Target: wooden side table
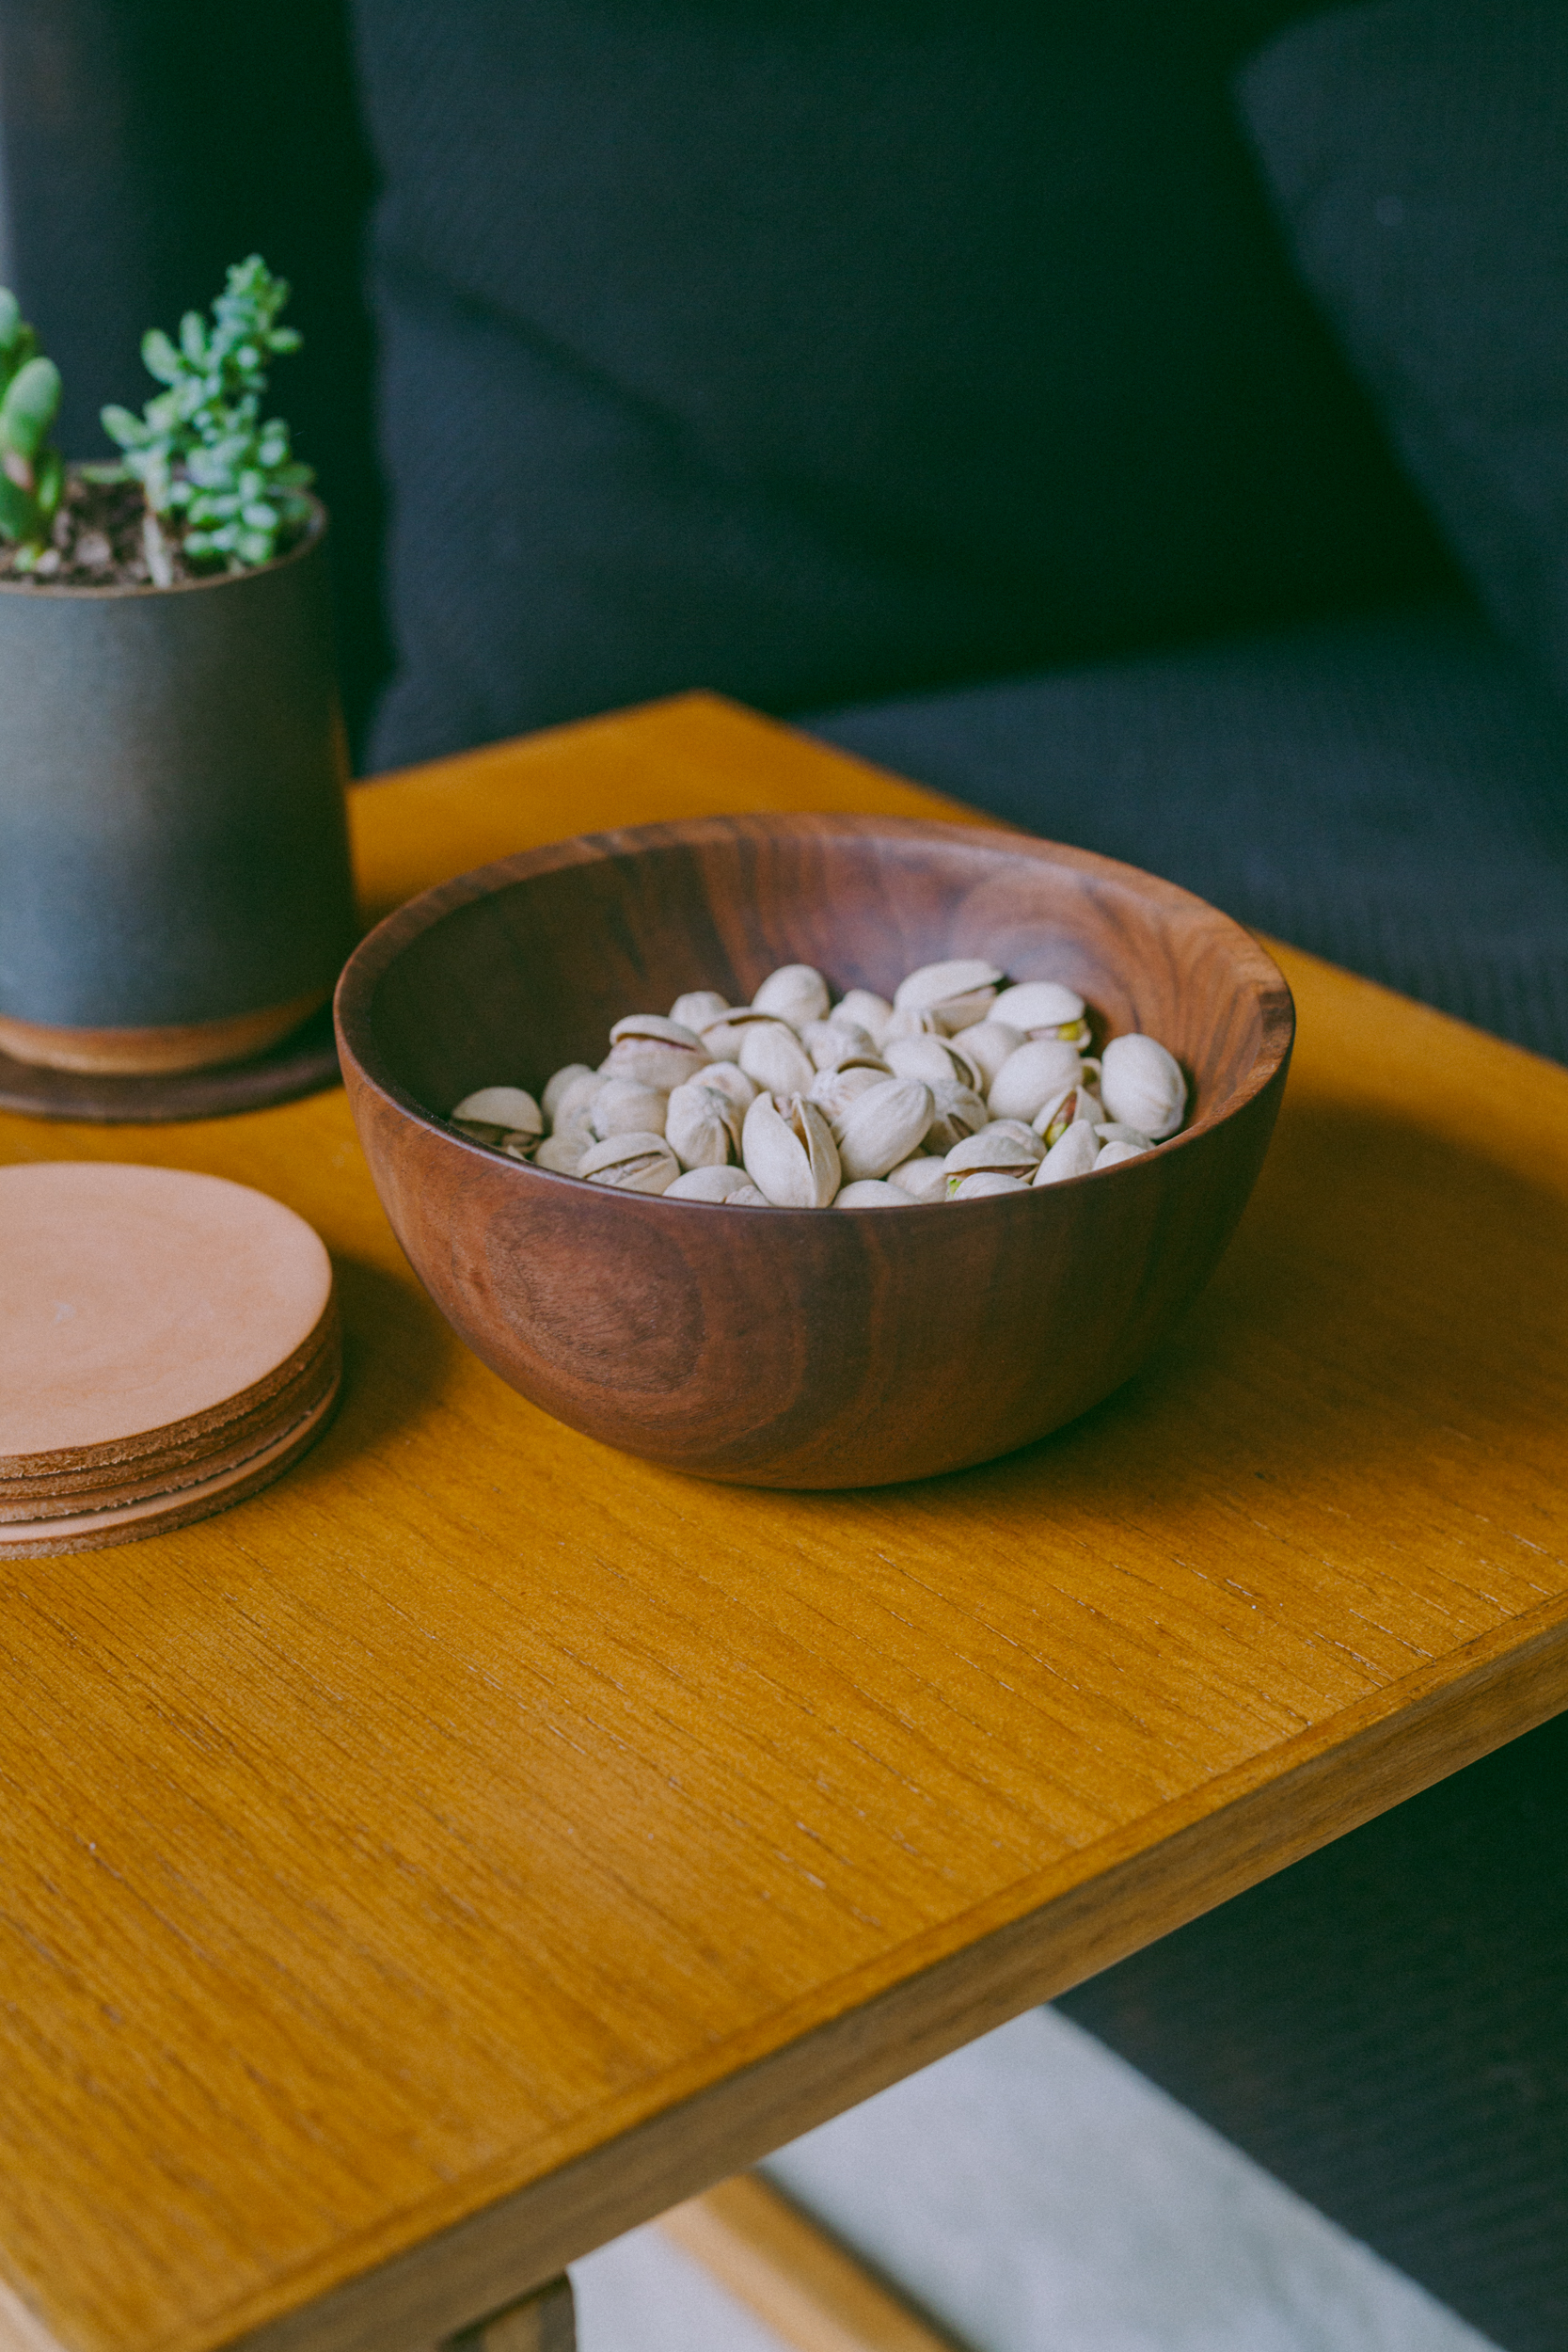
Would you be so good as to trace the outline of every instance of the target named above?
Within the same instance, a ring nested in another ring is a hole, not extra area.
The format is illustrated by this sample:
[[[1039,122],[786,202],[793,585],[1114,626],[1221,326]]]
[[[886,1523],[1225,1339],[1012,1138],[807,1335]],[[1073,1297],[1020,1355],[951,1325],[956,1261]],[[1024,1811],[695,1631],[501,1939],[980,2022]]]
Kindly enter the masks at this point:
[[[0,2346],[24,2352],[420,2352],[522,2297],[577,2257],[1551,1715],[1568,1700],[1567,1073],[1300,955],[1285,955],[1302,1020],[1288,1103],[1260,1187],[1214,1284],[1158,1361],[1085,1421],[1020,1456],[922,1486],[825,1496],[712,1488],[611,1454],[542,1417],[467,1355],[413,1285],[369,1186],[341,1092],[209,1125],[108,1131],[0,1120],[0,1157],[137,1157],[240,1177],[297,1207],[334,1250],[347,1320],[349,1388],[336,1426],[283,1484],[224,1517],[135,1547],[8,1565],[0,1627],[0,1807],[6,1851],[0,1952]],[[381,907],[446,873],[559,834],[710,810],[800,806],[942,812],[940,801],[709,698],[690,698],[485,752],[360,791],[355,821],[364,887]],[[549,2343],[544,2306],[489,2330],[495,2352]]]

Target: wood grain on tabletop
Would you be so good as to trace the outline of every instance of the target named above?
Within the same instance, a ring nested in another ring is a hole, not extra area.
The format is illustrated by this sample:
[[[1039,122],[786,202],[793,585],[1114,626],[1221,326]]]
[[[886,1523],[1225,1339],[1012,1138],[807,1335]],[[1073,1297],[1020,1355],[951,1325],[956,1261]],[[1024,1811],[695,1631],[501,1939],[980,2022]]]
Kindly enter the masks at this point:
[[[0,2344],[98,2352],[193,2352],[248,2334],[256,2352],[424,2344],[495,2310],[585,2251],[1568,1704],[1567,1460],[1568,1073],[1293,953],[1282,956],[1301,1014],[1297,1060],[1271,1158],[1216,1280],[1147,1372],[1084,1421],[1019,1456],[919,1486],[829,1496],[711,1487],[608,1452],[533,1410],[467,1355],[414,1288],[372,1196],[340,1092],[212,1125],[108,1131],[0,1120],[0,1157],[138,1156],[251,1181],[309,1217],[335,1253],[347,1326],[349,1387],[337,1423],[280,1486],[206,1525],[131,1548],[8,1566],[1,1624],[0,1802],[8,1855],[0,1952]],[[724,706],[695,699],[451,763],[359,795],[355,818],[369,887],[391,893],[562,831],[735,806],[931,807],[923,795]]]

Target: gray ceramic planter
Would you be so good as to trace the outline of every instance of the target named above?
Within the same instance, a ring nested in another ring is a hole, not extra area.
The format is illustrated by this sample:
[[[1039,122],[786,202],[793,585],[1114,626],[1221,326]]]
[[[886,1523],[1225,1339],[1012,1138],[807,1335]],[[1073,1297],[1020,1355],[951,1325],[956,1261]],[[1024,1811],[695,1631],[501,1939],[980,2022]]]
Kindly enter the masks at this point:
[[[271,565],[169,588],[62,589],[0,583],[0,1046],[25,1058],[85,1070],[175,1070],[244,1057],[287,1033],[328,993],[356,933],[343,801],[344,770],[327,599],[324,511],[304,541]]]

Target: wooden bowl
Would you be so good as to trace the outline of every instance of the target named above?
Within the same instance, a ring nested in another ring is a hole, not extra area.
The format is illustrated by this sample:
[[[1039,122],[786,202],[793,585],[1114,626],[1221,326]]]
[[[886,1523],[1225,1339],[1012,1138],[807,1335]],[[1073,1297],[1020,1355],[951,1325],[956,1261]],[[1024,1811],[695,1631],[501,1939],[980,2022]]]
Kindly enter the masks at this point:
[[[712,1479],[789,1487],[840,1487],[900,1481],[973,1464],[1023,1445],[1079,1415],[1126,1379],[1159,1343],[1213,1269],[1258,1175],[1284,1087],[1294,1013],[1283,976],[1246,931],[1194,896],[1121,864],[1008,832],[883,818],[760,816],[700,819],[562,841],[479,869],[423,894],[380,925],[350,958],[337,994],[338,1035],[354,1117],[381,1199],[415,1271],[458,1334],[506,1381],[566,1423],[615,1446]],[[472,1089],[497,1082],[539,1089],[558,1066],[602,1059],[612,1021],[705,987],[744,1004],[768,971],[792,961],[818,966],[837,992],[859,984],[889,994],[903,973],[927,961],[989,956],[1014,979],[1059,978],[1085,996],[1104,1036],[1141,1028],[1169,1044],[1193,1081],[1192,1122],[1180,1137],[1122,1167],[1020,1196],[898,1210],[735,1210],[612,1191],[502,1158],[448,1129],[441,1116]]]

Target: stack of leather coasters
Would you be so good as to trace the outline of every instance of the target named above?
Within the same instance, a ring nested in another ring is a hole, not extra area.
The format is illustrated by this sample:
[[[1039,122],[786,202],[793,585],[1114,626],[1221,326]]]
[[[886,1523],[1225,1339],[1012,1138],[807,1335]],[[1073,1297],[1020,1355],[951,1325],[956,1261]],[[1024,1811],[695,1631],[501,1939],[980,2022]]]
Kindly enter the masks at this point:
[[[248,1187],[206,1175],[136,1165],[60,1162],[0,1167],[0,1557],[74,1552],[161,1534],[231,1505],[280,1475],[321,1432],[338,1398],[341,1368],[341,1331],[329,1258],[314,1230],[283,1205]]]

